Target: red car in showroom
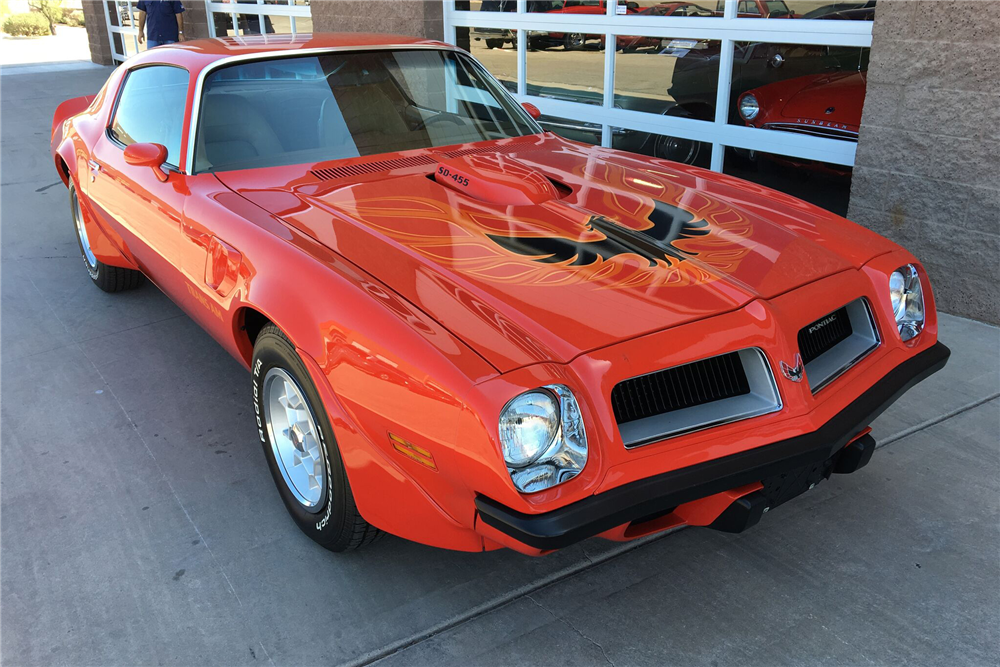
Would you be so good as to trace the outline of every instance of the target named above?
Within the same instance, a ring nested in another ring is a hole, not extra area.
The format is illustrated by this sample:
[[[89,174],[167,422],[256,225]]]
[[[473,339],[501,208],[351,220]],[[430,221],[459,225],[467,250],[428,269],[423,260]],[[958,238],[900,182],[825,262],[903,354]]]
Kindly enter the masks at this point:
[[[780,81],[744,92],[739,98],[737,104],[740,115],[747,126],[839,139],[857,142],[866,90],[867,71],[813,74]],[[828,166],[810,161],[777,156],[769,158],[818,170],[831,170]]]
[[[68,189],[69,208],[86,273],[108,293],[136,287],[146,275],[249,370],[250,418],[280,495],[296,524],[314,540],[335,552],[362,546],[383,531],[438,547],[477,551],[506,547],[537,555],[594,536],[624,541],[684,524],[737,532],[832,474],[850,473],[867,464],[876,445],[868,424],[907,389],[946,364],[931,288],[919,260],[888,239],[787,195],[696,167],[568,141],[545,131],[468,53],[442,43],[387,35],[224,37],[150,49],[119,66],[96,95],[68,100],[55,111],[51,141],[53,164]]]

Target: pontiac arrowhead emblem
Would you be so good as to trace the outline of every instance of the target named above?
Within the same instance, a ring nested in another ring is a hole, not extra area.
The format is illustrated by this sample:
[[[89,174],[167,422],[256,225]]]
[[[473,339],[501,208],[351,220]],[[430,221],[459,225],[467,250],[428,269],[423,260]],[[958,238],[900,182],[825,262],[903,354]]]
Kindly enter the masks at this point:
[[[780,360],[780,367],[783,374],[786,378],[794,382],[801,382],[804,374],[804,366],[800,354],[797,353],[793,361],[794,366],[790,366],[785,362]]]

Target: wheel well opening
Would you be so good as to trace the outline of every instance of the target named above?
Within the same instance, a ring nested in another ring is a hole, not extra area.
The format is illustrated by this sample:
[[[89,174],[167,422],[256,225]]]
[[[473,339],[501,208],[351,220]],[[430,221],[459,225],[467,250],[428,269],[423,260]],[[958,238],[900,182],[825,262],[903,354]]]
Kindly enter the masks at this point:
[[[57,168],[64,185],[69,186],[70,174],[68,166],[64,159],[60,156],[57,160]]]
[[[714,119],[714,106],[704,103],[695,102],[684,105],[679,105],[672,107],[668,114],[683,117],[685,116],[700,120],[705,120],[710,121]]]
[[[269,319],[261,313],[247,307],[243,312],[243,327],[246,333],[248,340],[251,345],[255,344],[256,339],[260,332],[266,324],[270,323]]]
[[[253,349],[256,339],[263,328],[270,320],[265,315],[254,309],[248,307],[241,310],[241,315],[237,320],[239,323],[239,333],[243,339],[240,346],[243,350],[243,354],[249,363],[253,353]]]

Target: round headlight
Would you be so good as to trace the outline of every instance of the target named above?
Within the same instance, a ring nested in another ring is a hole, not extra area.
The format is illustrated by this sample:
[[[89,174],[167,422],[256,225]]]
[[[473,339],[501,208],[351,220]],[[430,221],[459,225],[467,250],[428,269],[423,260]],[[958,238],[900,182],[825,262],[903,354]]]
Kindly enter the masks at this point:
[[[891,307],[897,322],[905,307],[905,278],[901,272],[897,270],[890,275],[889,282],[889,288]]]
[[[889,293],[890,303],[901,340],[906,341],[912,339],[922,331],[925,319],[924,305],[921,282],[916,268],[909,264],[895,270],[889,277]]]
[[[499,422],[499,433],[505,461],[510,467],[522,467],[536,460],[552,443],[558,433],[560,424],[559,405],[557,399],[548,391],[531,391],[517,397],[508,403],[501,414]]]
[[[755,96],[751,94],[746,94],[739,100],[739,114],[746,120],[752,120],[759,114],[759,103]]]
[[[576,476],[586,464],[588,456],[587,438],[579,405],[571,390],[564,385],[552,384],[526,392],[512,399],[501,412],[499,423],[499,438],[507,470],[516,489],[523,493],[534,493],[567,481]]]

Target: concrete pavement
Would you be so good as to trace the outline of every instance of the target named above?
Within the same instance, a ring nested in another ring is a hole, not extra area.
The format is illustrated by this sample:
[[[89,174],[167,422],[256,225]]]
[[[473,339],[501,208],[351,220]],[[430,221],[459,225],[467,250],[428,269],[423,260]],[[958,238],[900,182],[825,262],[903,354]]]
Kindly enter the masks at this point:
[[[539,560],[507,552],[461,555],[390,538],[357,553],[335,556],[315,546],[290,522],[275,490],[248,416],[248,376],[217,345],[151,285],[119,296],[102,293],[85,276],[72,231],[65,192],[46,149],[52,111],[62,99],[97,91],[108,70],[3,75],[0,218],[0,656],[10,665],[91,664],[429,664],[997,664],[1000,639],[1000,541],[998,495],[1000,472],[1000,331],[962,318],[943,317],[941,338],[955,351],[949,367],[908,394],[875,424],[875,437],[886,445],[858,475],[835,478],[771,514],[754,530],[735,537],[694,529],[623,546],[592,540]]]

